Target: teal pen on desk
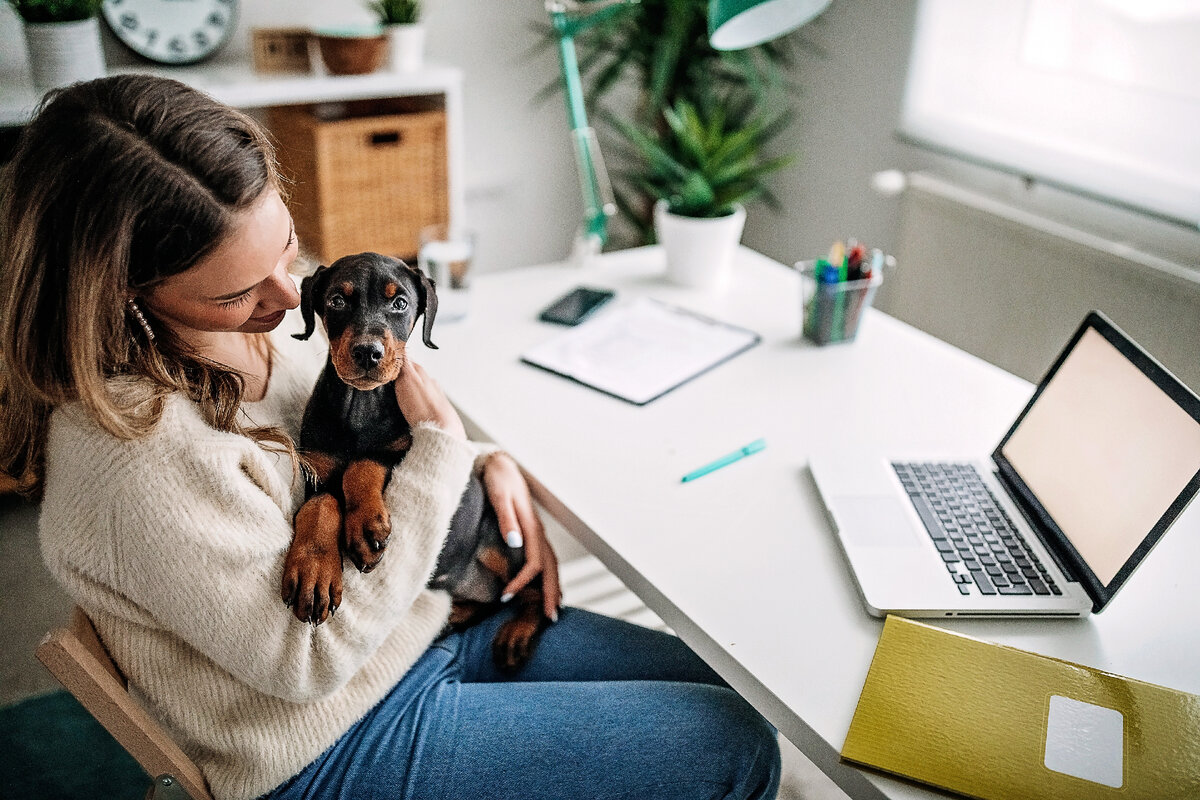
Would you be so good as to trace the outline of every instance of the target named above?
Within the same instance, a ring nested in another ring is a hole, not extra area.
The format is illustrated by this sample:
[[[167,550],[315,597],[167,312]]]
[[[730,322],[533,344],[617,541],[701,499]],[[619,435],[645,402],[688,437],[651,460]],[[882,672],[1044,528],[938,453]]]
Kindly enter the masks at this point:
[[[758,439],[734,452],[701,467],[683,476],[680,482],[690,482],[752,454],[759,452],[765,448],[765,439]]]

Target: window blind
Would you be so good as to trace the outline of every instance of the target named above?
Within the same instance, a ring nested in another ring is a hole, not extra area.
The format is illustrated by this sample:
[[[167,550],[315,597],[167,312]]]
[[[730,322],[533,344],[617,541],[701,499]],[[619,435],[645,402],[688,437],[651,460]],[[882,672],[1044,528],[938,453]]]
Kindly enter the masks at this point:
[[[909,138],[992,165],[1195,226],[1200,227],[1200,3],[1193,0],[991,0],[982,3],[957,0],[920,0],[904,102],[902,132]]]

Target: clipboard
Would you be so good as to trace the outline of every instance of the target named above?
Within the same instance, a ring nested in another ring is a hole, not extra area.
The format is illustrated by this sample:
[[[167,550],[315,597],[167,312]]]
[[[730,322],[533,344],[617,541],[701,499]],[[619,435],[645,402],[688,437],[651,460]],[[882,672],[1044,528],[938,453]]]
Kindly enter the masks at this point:
[[[756,332],[707,317],[685,309],[644,297],[611,305],[583,323],[527,350],[520,357],[521,361],[569,379],[635,405],[645,405],[759,343],[762,339]]]

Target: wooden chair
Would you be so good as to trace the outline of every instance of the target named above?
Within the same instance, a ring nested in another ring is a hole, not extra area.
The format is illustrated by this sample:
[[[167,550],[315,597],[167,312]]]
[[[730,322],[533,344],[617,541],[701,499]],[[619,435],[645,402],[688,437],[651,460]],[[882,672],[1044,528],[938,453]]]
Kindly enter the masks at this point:
[[[36,649],[36,656],[45,666],[83,706],[154,779],[146,798],[191,798],[195,800],[213,800],[201,771],[164,730],[129,694],[126,680],[109,656],[85,612],[75,606],[68,626],[51,630]]]

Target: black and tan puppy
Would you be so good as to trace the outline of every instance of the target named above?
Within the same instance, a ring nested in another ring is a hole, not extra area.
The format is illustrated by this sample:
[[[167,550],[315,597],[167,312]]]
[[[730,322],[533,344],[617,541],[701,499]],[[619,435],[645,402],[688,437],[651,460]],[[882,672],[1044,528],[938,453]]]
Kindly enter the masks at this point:
[[[382,495],[393,467],[402,460],[411,444],[410,429],[396,402],[394,382],[406,365],[406,345],[419,317],[424,317],[422,336],[425,345],[435,349],[430,336],[438,305],[434,286],[425,275],[398,259],[373,253],[345,256],[304,279],[301,286],[301,309],[306,331],[295,338],[307,339],[315,329],[315,317],[320,317],[329,336],[329,357],[303,415],[300,446],[309,468],[308,498],[295,517],[295,535],[284,566],[282,596],[298,619],[320,625],[341,603],[343,553],[362,572],[373,570],[383,556],[392,527]],[[501,591],[524,564],[524,550],[506,545],[480,479],[471,476],[429,586],[448,591],[454,600],[450,625],[464,628],[498,607]],[[540,578],[515,596],[516,615],[499,630],[492,647],[499,666],[511,669],[526,661],[544,621]]]

